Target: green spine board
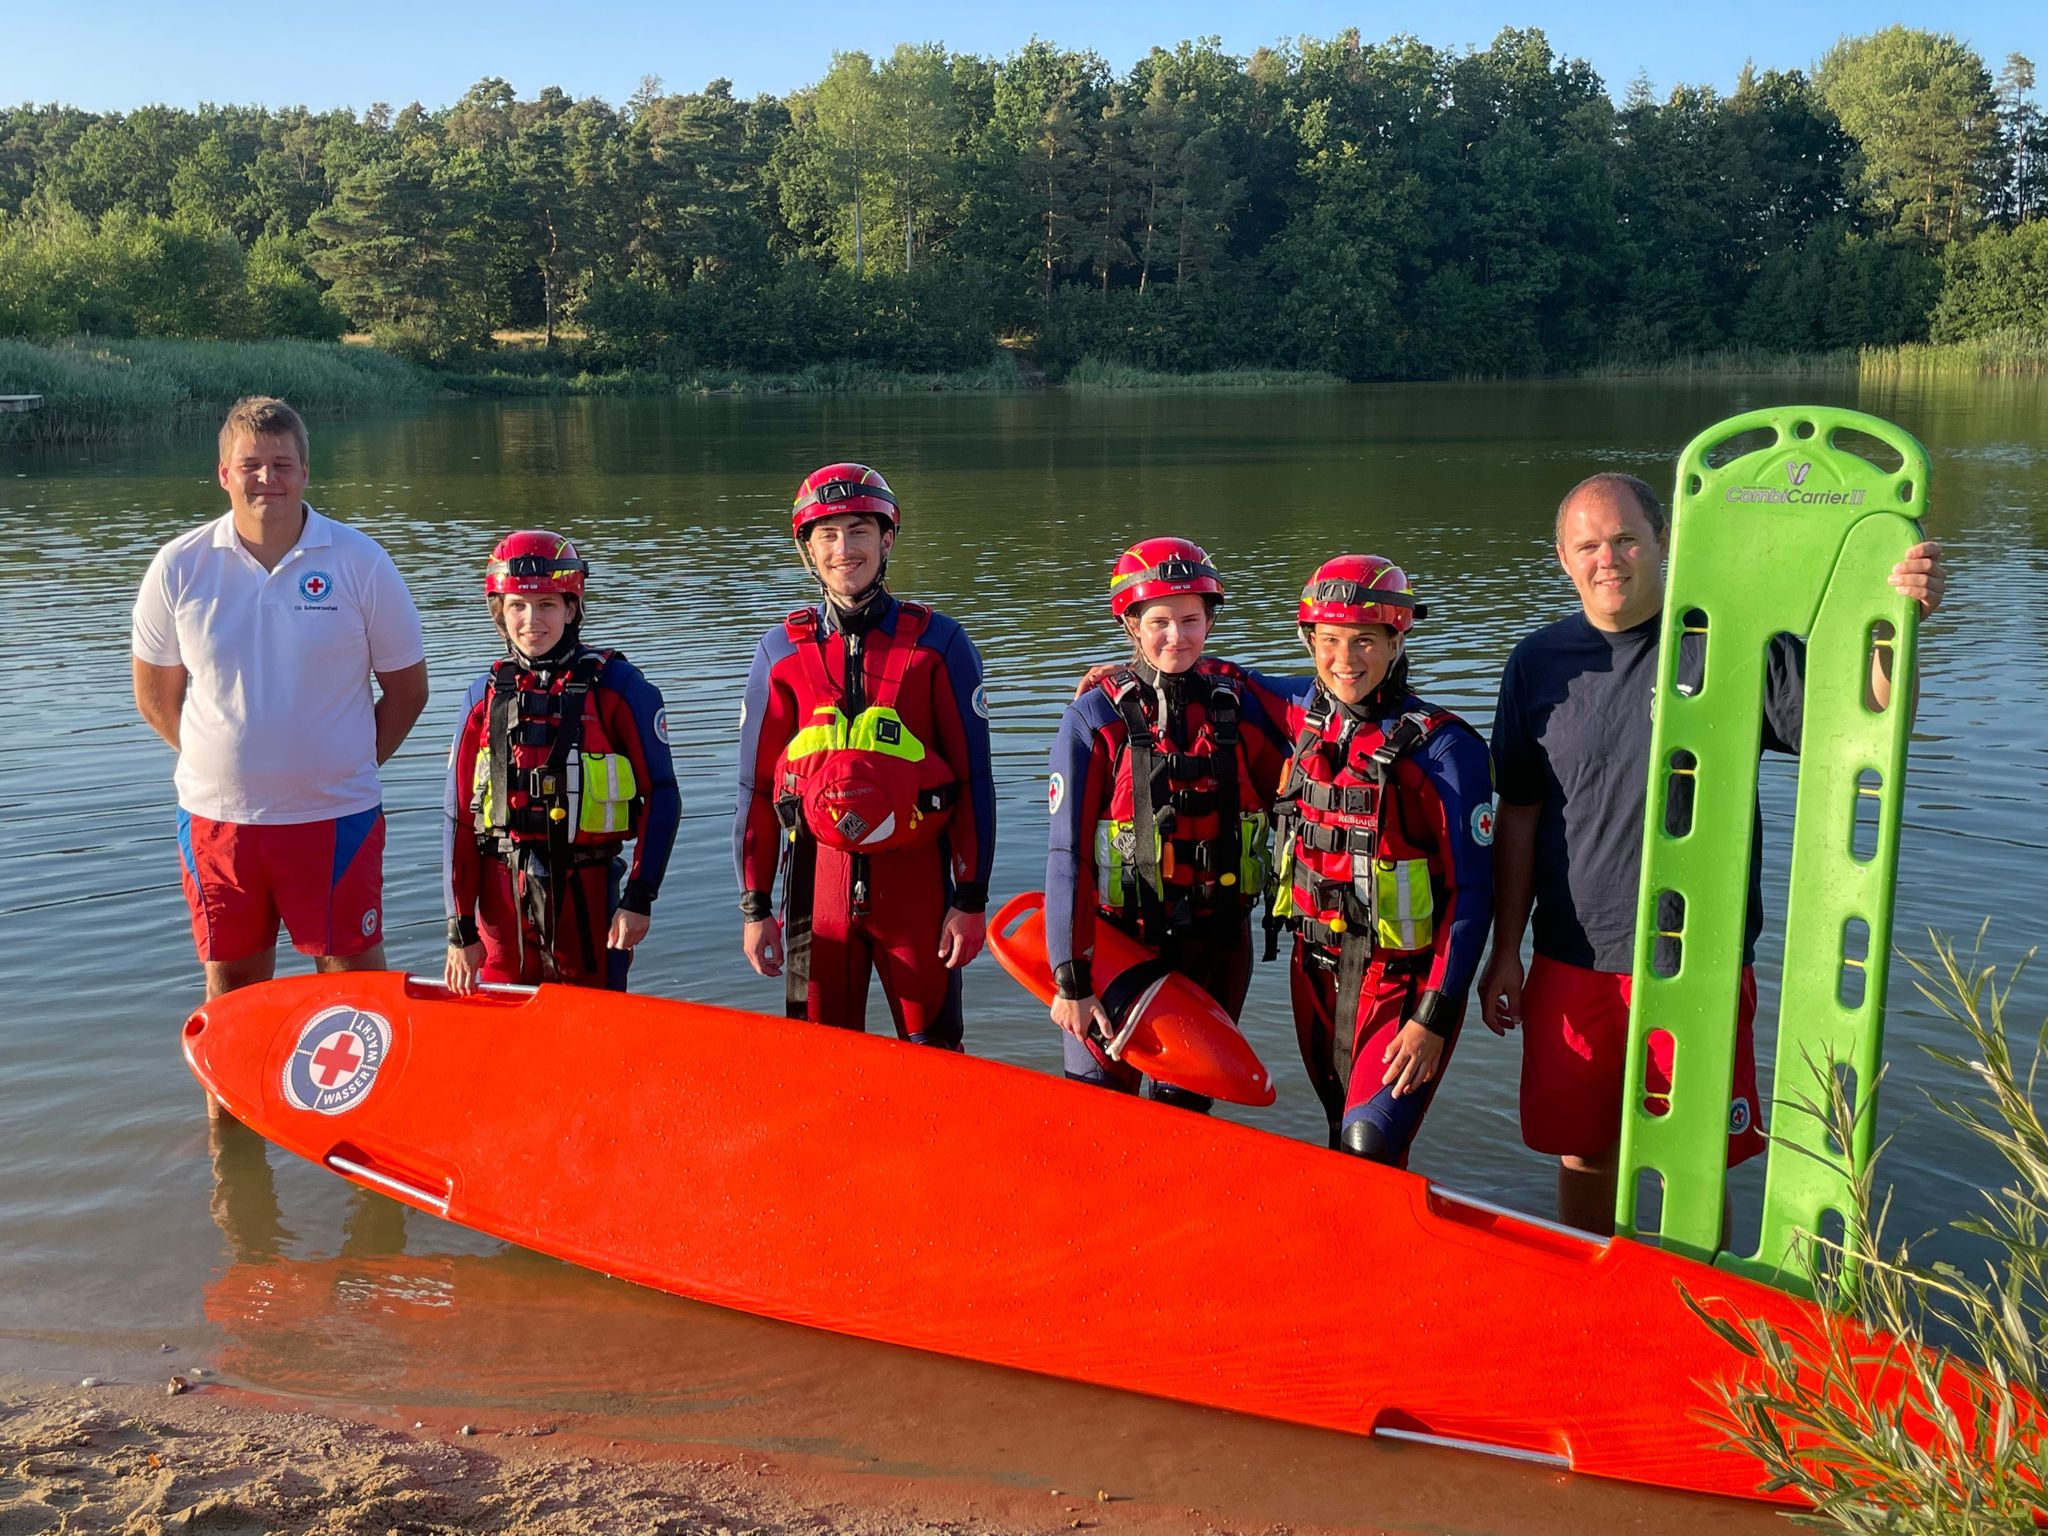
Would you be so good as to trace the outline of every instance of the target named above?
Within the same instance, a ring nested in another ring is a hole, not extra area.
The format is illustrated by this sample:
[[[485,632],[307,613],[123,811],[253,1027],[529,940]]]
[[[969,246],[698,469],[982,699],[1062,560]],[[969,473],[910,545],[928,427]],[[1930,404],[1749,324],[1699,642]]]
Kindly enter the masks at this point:
[[[1930,467],[1924,447],[1898,427],[1856,411],[1812,406],[1754,410],[1716,424],[1691,441],[1679,461],[1658,663],[1617,1192],[1617,1230],[1635,1236],[1639,1175],[1649,1169],[1663,1181],[1659,1236],[1665,1246],[1786,1288],[1812,1294],[1817,1253],[1807,1239],[1833,1211],[1853,1236],[1852,1179],[1871,1158],[1917,631],[1917,607],[1888,586],[1891,568],[1919,537]],[[1762,1226],[1755,1253],[1720,1251],[1735,1044],[1767,649],[1779,632],[1807,638],[1807,671]],[[1845,1170],[1824,1115],[1833,1063],[1853,1069],[1857,1122]],[[1669,978],[1653,974],[1659,893],[1667,890],[1685,897],[1679,966]],[[1668,1032],[1676,1050],[1668,1113],[1653,1114],[1641,1089],[1652,1031]],[[1878,712],[1865,702],[1872,630],[1882,620],[1895,635],[1892,705]],[[1681,696],[1674,687],[1681,631],[1692,614],[1706,616],[1705,674],[1698,693]],[[1693,816],[1684,837],[1666,831],[1665,798],[1678,752],[1696,759]],[[1865,862],[1854,857],[1860,778],[1877,773],[1875,853]],[[1868,924],[1856,1006],[1841,1001],[1850,920]],[[1883,442],[1903,463],[1891,472],[1836,441],[1844,430]],[[1746,433],[1773,436],[1715,468],[1709,457]]]

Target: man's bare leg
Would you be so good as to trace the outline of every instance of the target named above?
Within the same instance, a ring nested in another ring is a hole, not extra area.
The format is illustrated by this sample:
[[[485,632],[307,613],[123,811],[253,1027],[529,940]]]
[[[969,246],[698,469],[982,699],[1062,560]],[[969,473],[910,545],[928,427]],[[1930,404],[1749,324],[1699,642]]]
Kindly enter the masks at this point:
[[[271,979],[275,976],[276,954],[274,947],[233,961],[226,962],[204,961],[206,998],[210,1001],[230,991]]]
[[[1558,1172],[1558,1212],[1561,1223],[1602,1236],[1612,1236],[1615,1229],[1615,1212],[1618,1177],[1618,1145],[1600,1159],[1561,1157]],[[1718,1245],[1725,1251],[1732,1242],[1732,1204],[1725,1182]]]
[[[236,960],[227,962],[205,961],[203,965],[207,1001],[211,1001],[229,992],[271,979],[275,975],[276,953],[274,946]],[[226,1118],[225,1109],[209,1094],[207,1100],[209,1119]]]
[[[1603,1156],[1595,1158],[1565,1156],[1560,1158],[1557,1179],[1557,1204],[1559,1220],[1564,1224],[1601,1236],[1613,1235],[1617,1180],[1616,1148],[1611,1148]]]
[[[381,940],[358,954],[343,957],[333,956],[320,956],[315,959],[316,970],[322,973],[334,973],[388,969],[384,945]]]

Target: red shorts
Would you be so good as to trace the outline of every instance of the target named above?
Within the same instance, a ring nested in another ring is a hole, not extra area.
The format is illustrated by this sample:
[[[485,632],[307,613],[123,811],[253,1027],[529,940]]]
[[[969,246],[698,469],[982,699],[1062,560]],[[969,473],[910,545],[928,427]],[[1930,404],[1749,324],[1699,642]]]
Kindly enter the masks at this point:
[[[1522,994],[1524,1048],[1520,1098],[1523,1139],[1532,1150],[1555,1155],[1599,1159],[1614,1151],[1620,1138],[1623,1083],[1629,1036],[1630,975],[1583,969],[1538,955],[1533,961]],[[1753,971],[1745,967],[1740,991],[1730,1114],[1729,1166],[1761,1153],[1767,1145],[1759,1110],[1753,1027],[1757,996]],[[1660,1032],[1652,1035],[1644,1089],[1646,1095],[1669,1094],[1672,1040]]]
[[[349,957],[363,953],[382,939],[381,886],[385,828],[381,807],[337,819],[295,824],[242,824],[218,822],[180,810],[178,821],[181,867],[197,951],[203,962],[233,962],[274,947],[282,920],[298,951],[312,956]]]

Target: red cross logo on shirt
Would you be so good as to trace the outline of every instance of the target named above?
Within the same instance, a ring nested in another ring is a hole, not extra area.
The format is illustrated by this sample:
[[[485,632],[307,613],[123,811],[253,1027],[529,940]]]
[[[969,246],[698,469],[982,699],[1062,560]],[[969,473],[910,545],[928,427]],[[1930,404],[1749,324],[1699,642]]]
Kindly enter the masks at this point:
[[[324,594],[326,590],[326,582],[318,576],[308,578],[306,585],[306,595],[316,599]]]
[[[342,1031],[329,1037],[313,1055],[312,1063],[320,1088],[330,1088],[353,1073],[361,1063],[364,1055],[363,1047],[352,1032]]]

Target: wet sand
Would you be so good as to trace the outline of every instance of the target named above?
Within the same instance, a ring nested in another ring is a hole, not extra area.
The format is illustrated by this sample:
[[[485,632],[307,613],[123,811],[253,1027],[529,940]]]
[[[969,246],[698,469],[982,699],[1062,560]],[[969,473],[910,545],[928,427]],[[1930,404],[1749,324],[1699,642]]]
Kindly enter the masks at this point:
[[[444,1407],[367,1409],[268,1396],[196,1377],[173,1396],[164,1381],[115,1381],[64,1387],[0,1376],[0,1536],[80,1532],[286,1532],[317,1536],[371,1536],[513,1531],[580,1536],[629,1531],[672,1536],[772,1536],[797,1532],[873,1536],[1041,1536],[1072,1531],[1261,1536],[1354,1536],[1363,1532],[1462,1533],[1656,1532],[1661,1536],[1782,1530],[1782,1519],[1759,1505],[1669,1496],[1456,1453],[1314,1435],[1334,1457],[1324,1466],[1287,1456],[1290,1428],[1219,1416],[1227,1432],[1249,1431],[1250,1446],[1185,1441],[1120,1464],[1117,1447],[1069,1468],[1105,1474],[1042,1486],[851,1463],[842,1455],[620,1438],[599,1417],[467,1416]],[[1268,1452],[1271,1484],[1247,1486],[1238,1452]],[[1334,1519],[1300,1518],[1317,1506]],[[1201,1452],[1223,1452],[1212,1468]]]
[[[633,1447],[540,1423],[484,1428],[283,1408],[231,1389],[200,1387],[175,1397],[133,1384],[56,1391],[0,1383],[0,1533],[204,1531],[218,1533],[294,1532],[314,1536],[369,1536],[512,1531],[574,1536],[629,1530],[664,1536],[778,1536],[784,1532],[905,1533],[1035,1533],[1085,1529],[1164,1529],[1159,1511],[1123,1513],[1114,1504],[955,1487],[896,1478],[853,1483],[846,1474],[717,1449]]]

